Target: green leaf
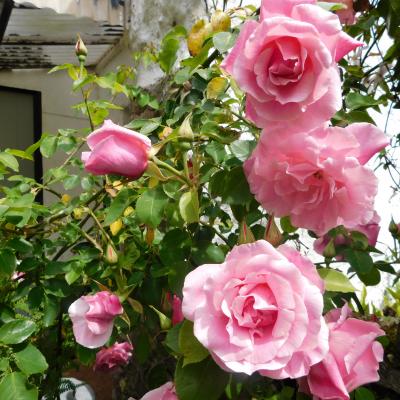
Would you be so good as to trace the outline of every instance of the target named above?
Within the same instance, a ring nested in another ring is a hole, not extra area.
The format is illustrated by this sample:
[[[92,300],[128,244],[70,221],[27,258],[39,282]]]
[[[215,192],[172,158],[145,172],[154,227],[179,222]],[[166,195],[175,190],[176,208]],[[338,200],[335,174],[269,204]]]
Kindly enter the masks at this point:
[[[7,371],[7,370],[9,367],[9,360],[6,358],[0,358],[0,371]]]
[[[0,342],[7,344],[17,344],[22,342],[28,338],[36,329],[36,325],[33,321],[24,319],[18,319],[8,322],[0,327]]]
[[[242,140],[237,140],[232,143],[231,143],[229,147],[234,156],[243,162],[248,158],[254,149],[256,145],[256,141]]]
[[[32,344],[28,344],[24,349],[14,354],[16,363],[19,369],[23,372],[28,376],[33,374],[40,373],[44,372],[48,367],[46,360],[42,353],[34,346]]]
[[[226,155],[225,145],[222,144],[214,141],[207,145],[205,149],[206,153],[212,157],[215,163],[216,164],[220,164],[225,159]]]
[[[19,164],[17,159],[12,155],[5,152],[1,152],[0,155],[0,161],[4,166],[9,168],[17,172],[19,171]]]
[[[209,353],[197,339],[194,335],[193,330],[193,323],[185,319],[179,332],[179,338],[178,340],[180,352],[183,354],[184,358],[183,363],[183,367],[189,364],[197,363],[203,360],[208,357]]]
[[[32,161],[33,161],[33,159],[32,155],[25,151],[16,149],[6,149],[5,152],[14,156]]]
[[[287,233],[295,233],[298,228],[292,225],[291,221],[289,216],[285,216],[287,217],[282,217],[280,220],[280,225],[283,231]]]
[[[371,391],[366,388],[361,387],[355,390],[355,400],[375,400],[375,396],[374,395]]]
[[[10,277],[12,273],[16,270],[17,262],[16,258],[14,254],[11,250],[7,249],[2,249],[0,252],[0,276],[6,276]]]
[[[63,180],[63,184],[65,189],[68,190],[72,189],[77,186],[80,182],[81,181],[81,177],[77,175],[71,175],[69,176]]]
[[[117,220],[122,215],[124,211],[129,205],[130,201],[129,196],[130,190],[125,188],[121,190],[113,200],[110,206],[107,211],[105,218],[104,223],[107,226]]]
[[[43,312],[44,314],[43,319],[43,323],[45,327],[49,327],[53,325],[54,324],[59,311],[59,305],[56,299],[52,298],[53,297],[48,296],[45,303]]]
[[[236,39],[236,35],[232,33],[228,32],[219,32],[213,36],[213,44],[216,49],[221,53],[223,53],[232,48],[235,43]]]
[[[324,9],[328,11],[336,11],[346,9],[347,7],[342,3],[336,2],[338,3],[333,3],[321,1],[316,3]]]
[[[161,49],[158,55],[158,61],[161,68],[165,73],[169,73],[175,63],[177,59],[177,51],[179,50],[180,44],[179,40],[173,37],[165,37],[161,44]]]
[[[359,273],[357,274],[361,281],[367,286],[374,286],[379,284],[381,280],[380,270],[373,268],[367,273]]]
[[[163,215],[164,209],[168,201],[168,198],[163,191],[161,187],[158,187],[154,189],[149,189],[141,195],[137,201],[136,206],[136,212],[138,217],[141,222],[155,229],[160,223],[162,219]]]
[[[0,384],[0,396],[1,400],[38,400],[38,392],[37,388],[28,386],[28,383],[25,375],[19,372],[13,372],[4,376]]]
[[[219,367],[215,363],[210,357],[200,362],[183,367],[183,361],[182,359],[178,362],[175,373],[175,383],[177,394],[180,400],[218,400],[224,391],[229,379],[229,375]]]
[[[152,119],[154,120],[150,120],[145,123],[140,130],[140,133],[147,136],[148,135],[154,131],[160,126],[161,122],[161,121],[157,119]]]
[[[58,137],[56,136],[45,136],[42,140],[41,142],[40,149],[42,155],[46,158],[48,158],[52,156],[55,152],[57,148]]]
[[[207,85],[206,94],[208,99],[216,99],[225,93],[226,88],[227,90],[228,84],[229,84],[227,79],[223,77],[214,77]]]
[[[193,189],[188,192],[184,193],[181,197],[179,201],[179,207],[180,213],[183,219],[187,224],[194,223],[199,221],[199,203],[197,190]]]
[[[326,268],[321,269],[317,269],[320,276],[324,281],[326,290],[329,291],[345,293],[350,293],[355,292],[355,289],[348,278],[344,274],[339,271],[332,269]]]
[[[76,349],[76,353],[80,362],[84,365],[89,366],[94,363],[98,349],[90,349],[82,346],[78,344]]]
[[[350,264],[357,274],[368,274],[373,268],[373,260],[369,253],[364,251],[348,248],[343,250],[343,254],[345,258]]]
[[[244,174],[242,166],[232,168],[230,171],[220,171],[212,176],[210,183],[210,190],[213,197],[221,196],[222,200],[230,205],[242,205],[250,203],[254,198],[250,192],[249,186]]]
[[[382,104],[382,100],[376,100],[373,96],[365,95],[361,95],[363,94],[356,92],[352,92],[354,93],[349,93],[346,97],[346,103],[347,107],[351,110],[354,110],[362,108],[366,108]]]
[[[16,237],[8,242],[8,245],[13,248],[13,249],[22,253],[29,253],[31,250],[32,252],[33,247],[31,243],[22,237]]]
[[[176,354],[180,354],[179,339],[179,334],[181,326],[181,324],[177,324],[170,329],[168,331],[165,339],[164,344]]]

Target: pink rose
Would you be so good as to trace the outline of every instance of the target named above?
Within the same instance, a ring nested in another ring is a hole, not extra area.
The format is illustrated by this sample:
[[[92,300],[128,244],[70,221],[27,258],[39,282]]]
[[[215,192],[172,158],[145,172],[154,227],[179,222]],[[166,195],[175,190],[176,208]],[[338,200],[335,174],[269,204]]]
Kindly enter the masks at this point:
[[[317,125],[331,118],[341,107],[341,84],[336,62],[349,52],[362,44],[343,32],[337,15],[323,9],[316,4],[316,0],[262,0],[260,22],[252,20],[245,22],[234,47],[221,65],[226,71],[232,75],[246,95],[246,114],[256,125],[262,128],[278,122],[303,128]]]
[[[106,291],[102,291],[95,294],[96,295],[83,296],[70,305],[68,312],[73,324],[73,330],[76,341],[83,346],[89,348],[96,348],[105,344],[112,334],[114,317],[123,313],[123,309],[117,296]]]
[[[381,344],[374,339],[385,334],[376,323],[350,318],[351,312],[346,304],[342,309],[334,309],[325,316],[330,331],[329,346],[329,352],[323,361],[311,367],[308,376],[299,380],[300,390],[314,395],[313,400],[346,400],[350,399],[349,393],[360,386],[379,380],[378,370],[379,364],[383,359],[383,349]]]
[[[322,315],[324,286],[313,264],[294,249],[286,245],[275,248],[263,239],[253,243],[236,246],[228,255],[224,263],[218,264],[203,265],[188,274],[185,280],[183,291],[183,315],[194,322],[194,333],[197,338],[210,352],[215,361],[225,370],[249,374],[257,371],[262,375],[277,379],[302,377],[308,373],[310,366],[322,360],[328,350],[328,331]]]
[[[141,400],[178,400],[178,398],[176,394],[174,384],[171,382],[167,382],[167,383],[158,388],[151,391],[144,395]]]
[[[290,216],[292,223],[296,226],[309,229],[321,236],[336,226],[343,225],[349,229],[354,229],[358,226],[368,224],[374,216],[374,201],[377,190],[377,179],[372,170],[363,165],[373,156],[388,144],[388,140],[380,130],[371,124],[357,123],[344,128],[323,126],[309,131],[299,131],[295,134],[276,128],[264,131],[260,141],[250,158],[243,165],[251,190],[260,204],[269,212],[273,213],[278,217]]]
[[[151,143],[150,139],[141,134],[126,128],[116,125],[110,120],[106,120],[102,126],[90,134],[86,140],[91,152],[83,152],[81,157],[87,171],[97,175],[113,174],[122,175],[134,179],[139,178],[147,168],[149,154],[151,147]]]
[[[359,225],[350,230],[355,231],[363,233],[367,237],[369,246],[375,246],[377,241],[378,236],[380,229],[379,223],[380,219],[379,215],[374,211],[373,217],[371,221],[364,225]],[[315,251],[322,255],[326,247],[329,243],[331,241],[331,237],[327,234],[315,241],[313,245]],[[349,240],[347,240],[343,235],[339,235],[335,238],[334,243],[335,247],[340,245],[344,245],[349,244]],[[334,257],[338,260],[343,260],[343,256],[338,256]]]
[[[94,368],[96,370],[107,371],[112,369],[118,366],[122,366],[128,364],[129,360],[132,356],[133,346],[129,342],[125,342],[121,343],[116,342],[110,347],[101,349],[96,355],[96,360]]]
[[[346,8],[346,9],[336,11],[335,13],[337,14],[339,18],[341,23],[347,25],[351,25],[355,23],[355,13],[353,5],[353,0],[325,0],[329,3],[340,3],[347,7]]]
[[[172,308],[172,325],[174,326],[178,324],[184,320],[184,317],[182,311],[182,302],[180,298],[176,295],[172,295],[169,293],[167,293],[167,300],[170,304]]]

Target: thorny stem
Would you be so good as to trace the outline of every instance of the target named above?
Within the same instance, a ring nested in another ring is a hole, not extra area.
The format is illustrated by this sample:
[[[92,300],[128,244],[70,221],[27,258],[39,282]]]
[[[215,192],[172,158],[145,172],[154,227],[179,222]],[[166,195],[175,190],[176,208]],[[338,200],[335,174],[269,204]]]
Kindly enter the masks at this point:
[[[167,170],[177,177],[178,179],[182,181],[189,186],[192,186],[192,182],[183,174],[174,168],[174,167],[167,163],[160,160],[155,156],[153,156],[152,159],[155,163],[155,164],[164,169]]]
[[[96,224],[99,228],[102,233],[108,242],[113,248],[116,251],[114,244],[111,238],[99,221],[94,213],[91,209],[92,208],[87,208],[88,212]]]

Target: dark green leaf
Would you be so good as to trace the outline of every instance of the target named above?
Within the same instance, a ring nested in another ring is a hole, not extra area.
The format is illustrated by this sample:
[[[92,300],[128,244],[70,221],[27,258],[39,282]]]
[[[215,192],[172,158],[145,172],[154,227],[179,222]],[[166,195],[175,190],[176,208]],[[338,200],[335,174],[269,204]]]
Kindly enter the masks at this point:
[[[180,352],[184,355],[183,367],[189,364],[197,363],[203,360],[208,357],[209,353],[205,347],[200,343],[194,335],[193,330],[193,322],[186,320],[183,323],[179,332],[179,340],[178,338]]]
[[[6,276],[11,277],[12,273],[16,270],[17,261],[15,256],[13,252],[11,250],[7,249],[4,249],[0,250],[0,276]]]
[[[162,219],[163,215],[164,209],[168,201],[168,198],[163,191],[161,187],[158,187],[154,189],[149,189],[141,195],[137,201],[136,206],[136,211],[137,215],[141,222],[155,229],[160,223]]]
[[[183,361],[182,359],[178,362],[175,373],[175,383],[178,396],[180,400],[218,400],[224,391],[229,379],[229,375],[219,367],[215,363],[211,358],[208,358],[199,363],[191,364],[183,367]]]
[[[350,264],[357,274],[368,274],[373,268],[373,260],[369,253],[359,250],[358,250],[348,248],[343,250],[343,254],[345,258]]]
[[[113,200],[111,204],[106,213],[104,224],[107,226],[115,221],[123,214],[124,210],[128,207],[130,202],[129,196],[130,190],[123,188],[117,195]]]

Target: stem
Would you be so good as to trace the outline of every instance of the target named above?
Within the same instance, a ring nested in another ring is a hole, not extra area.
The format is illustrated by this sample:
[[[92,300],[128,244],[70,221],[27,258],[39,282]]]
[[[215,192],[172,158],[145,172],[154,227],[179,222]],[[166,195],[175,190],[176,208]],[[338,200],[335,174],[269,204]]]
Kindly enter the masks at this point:
[[[191,185],[192,187],[192,182],[183,174],[169,164],[160,160],[155,156],[153,156],[152,159],[155,163],[155,164],[164,169],[167,170],[177,177],[178,179],[182,181],[190,187]]]
[[[243,117],[239,114],[231,110],[231,113],[235,116],[240,120],[250,127],[253,128],[257,128],[254,124],[247,119]]]
[[[88,207],[88,212],[97,225],[104,236],[109,243],[113,248],[116,252],[116,249],[113,242],[111,238],[105,230],[103,226],[102,226],[100,222],[95,215],[93,211],[89,208]]]
[[[232,247],[228,241],[215,227],[210,225],[205,222],[201,221],[199,221],[200,223],[201,224],[208,227],[212,229],[216,235],[222,239],[229,247],[229,248],[233,248]]]

